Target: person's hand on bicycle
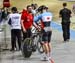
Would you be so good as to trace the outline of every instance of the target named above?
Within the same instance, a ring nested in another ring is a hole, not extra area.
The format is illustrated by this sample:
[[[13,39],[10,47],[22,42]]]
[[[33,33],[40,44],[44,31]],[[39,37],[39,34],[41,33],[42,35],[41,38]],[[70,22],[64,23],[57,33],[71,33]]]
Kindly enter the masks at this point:
[[[38,33],[39,32],[41,31],[41,27],[39,25],[37,28]]]
[[[41,30],[41,25],[37,24],[34,23],[34,26],[39,33]]]
[[[27,32],[25,28],[23,28],[23,32],[27,33],[25,32]]]

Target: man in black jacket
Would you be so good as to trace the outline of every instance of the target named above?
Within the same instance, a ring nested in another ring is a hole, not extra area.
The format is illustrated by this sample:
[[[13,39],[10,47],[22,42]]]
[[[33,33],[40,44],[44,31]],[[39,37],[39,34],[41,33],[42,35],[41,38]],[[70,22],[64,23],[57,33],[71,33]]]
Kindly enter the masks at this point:
[[[63,9],[60,10],[59,14],[62,19],[61,25],[62,24],[63,35],[64,41],[69,41],[70,37],[70,23],[71,11],[70,9],[66,8],[67,4],[68,3],[63,3]]]

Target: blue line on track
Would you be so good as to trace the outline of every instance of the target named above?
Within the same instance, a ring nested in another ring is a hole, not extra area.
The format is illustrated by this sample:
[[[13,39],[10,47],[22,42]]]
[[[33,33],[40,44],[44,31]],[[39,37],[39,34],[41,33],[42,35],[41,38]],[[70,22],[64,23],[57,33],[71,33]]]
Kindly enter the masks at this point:
[[[51,26],[52,28],[57,30],[61,32],[62,32],[62,28],[61,25],[58,24],[54,22],[51,22]],[[75,31],[74,30],[70,30],[70,35],[71,39],[75,39]]]

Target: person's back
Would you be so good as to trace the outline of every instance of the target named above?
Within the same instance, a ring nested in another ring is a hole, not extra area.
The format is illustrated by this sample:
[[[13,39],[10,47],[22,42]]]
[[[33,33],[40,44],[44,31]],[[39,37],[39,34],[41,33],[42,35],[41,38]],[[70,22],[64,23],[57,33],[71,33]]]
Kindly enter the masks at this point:
[[[61,9],[59,13],[61,18],[62,18],[62,23],[70,23],[71,11],[70,9],[66,8],[67,4],[65,3],[63,3],[63,9]]]
[[[21,29],[21,23],[20,25],[21,15],[18,13],[14,13],[9,15],[11,19],[11,29]]]
[[[52,19],[52,13],[48,12],[44,12],[43,14],[42,12],[42,20],[45,22],[51,21]]]
[[[41,14],[37,17],[39,18],[35,17],[34,16],[34,21],[39,21],[40,18],[41,21],[41,25],[43,28],[46,27],[52,28],[50,27],[50,23],[52,20],[52,13],[48,12],[45,12]],[[50,30],[49,28],[48,30]]]
[[[71,15],[70,17],[71,11],[69,9],[65,8],[63,9],[62,9],[60,13],[61,13],[62,19],[63,20],[70,20]]]
[[[11,29],[11,42],[12,48],[11,46],[11,51],[14,51],[16,47],[16,39],[18,41],[19,51],[21,48],[21,25],[20,20],[21,22],[21,16],[18,12],[17,8],[16,7],[12,7],[11,11],[13,12],[10,14],[9,15],[9,19],[8,24],[10,25]]]

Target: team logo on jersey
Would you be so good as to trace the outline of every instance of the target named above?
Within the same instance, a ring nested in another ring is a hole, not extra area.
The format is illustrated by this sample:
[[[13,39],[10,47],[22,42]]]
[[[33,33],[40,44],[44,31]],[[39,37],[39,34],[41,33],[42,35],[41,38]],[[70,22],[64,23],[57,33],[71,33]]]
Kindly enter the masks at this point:
[[[51,19],[49,18],[51,17],[47,17],[47,20]]]
[[[47,22],[48,21],[52,21],[52,16],[45,16],[41,19],[45,22],[46,21]]]

